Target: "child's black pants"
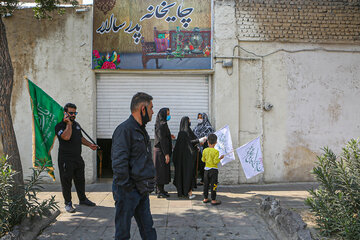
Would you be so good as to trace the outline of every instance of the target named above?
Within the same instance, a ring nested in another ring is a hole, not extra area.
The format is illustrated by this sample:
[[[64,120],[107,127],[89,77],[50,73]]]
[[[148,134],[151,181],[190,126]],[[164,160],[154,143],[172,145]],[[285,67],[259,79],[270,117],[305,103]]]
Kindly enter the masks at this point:
[[[216,199],[216,195],[218,180],[218,169],[210,169],[204,171],[204,190],[203,195],[204,193],[204,198],[207,199],[208,197],[209,183],[210,185],[211,195],[211,199],[214,200]]]

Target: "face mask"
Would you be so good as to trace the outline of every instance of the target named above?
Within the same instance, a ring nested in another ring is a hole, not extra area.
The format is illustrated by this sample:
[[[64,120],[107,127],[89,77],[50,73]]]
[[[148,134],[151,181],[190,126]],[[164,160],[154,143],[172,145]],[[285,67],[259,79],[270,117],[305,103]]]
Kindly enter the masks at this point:
[[[168,115],[166,119],[168,122],[171,118],[171,115]]]
[[[197,120],[199,124],[203,123],[203,119],[199,119]]]
[[[143,107],[145,108],[145,116],[142,115],[142,113],[141,113],[142,125],[144,126],[150,121],[149,116],[147,111],[147,107]]]

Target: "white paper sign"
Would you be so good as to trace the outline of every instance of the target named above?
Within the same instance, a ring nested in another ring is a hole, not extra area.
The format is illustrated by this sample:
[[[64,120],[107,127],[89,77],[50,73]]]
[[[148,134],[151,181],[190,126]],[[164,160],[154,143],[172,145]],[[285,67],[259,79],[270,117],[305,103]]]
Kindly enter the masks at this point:
[[[260,173],[264,172],[264,170],[262,158],[261,146],[260,141],[260,136],[252,141],[236,149],[239,158],[246,177],[248,179],[255,176]]]
[[[231,161],[235,160],[235,156],[232,143],[229,127],[227,124],[226,126],[215,132],[215,136],[216,134],[218,138],[217,140],[217,144],[215,146],[215,150],[216,148],[219,152],[219,156],[224,155],[224,157],[221,161],[222,166]]]

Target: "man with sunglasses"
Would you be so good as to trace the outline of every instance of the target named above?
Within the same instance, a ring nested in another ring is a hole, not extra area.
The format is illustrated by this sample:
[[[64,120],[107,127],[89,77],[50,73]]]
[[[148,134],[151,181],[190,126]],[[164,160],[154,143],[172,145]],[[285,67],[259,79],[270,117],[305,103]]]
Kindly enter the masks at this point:
[[[82,146],[83,145],[87,146],[93,150],[97,150],[97,145],[93,144],[85,139],[82,135],[80,125],[75,120],[77,114],[76,110],[77,108],[75,104],[67,103],[64,107],[64,116],[63,121],[57,124],[55,128],[55,132],[59,140],[58,162],[63,195],[65,202],[65,211],[72,213],[76,211],[72,204],[71,197],[72,180],[73,179],[79,200],[80,205],[95,206],[96,204],[90,201],[85,194],[85,181],[84,170],[85,164],[81,156]]]

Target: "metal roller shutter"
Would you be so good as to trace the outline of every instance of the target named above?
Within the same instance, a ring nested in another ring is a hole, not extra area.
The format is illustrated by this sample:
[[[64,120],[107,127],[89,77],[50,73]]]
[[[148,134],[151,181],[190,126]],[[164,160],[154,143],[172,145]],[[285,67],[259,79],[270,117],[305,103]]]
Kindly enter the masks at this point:
[[[196,124],[197,113],[202,112],[209,113],[209,86],[207,76],[191,75],[182,76],[180,75],[145,75],[141,76],[137,75],[109,74],[97,74],[97,138],[110,139],[115,129],[118,125],[129,117],[130,113],[130,102],[133,95],[137,92],[145,92],[153,96],[154,114],[151,122],[147,124],[147,130],[151,138],[154,139],[154,126],[157,113],[163,107],[170,107],[171,119],[168,123],[171,133],[177,136],[179,129],[180,120],[184,116],[190,117],[192,124],[192,129]]]

